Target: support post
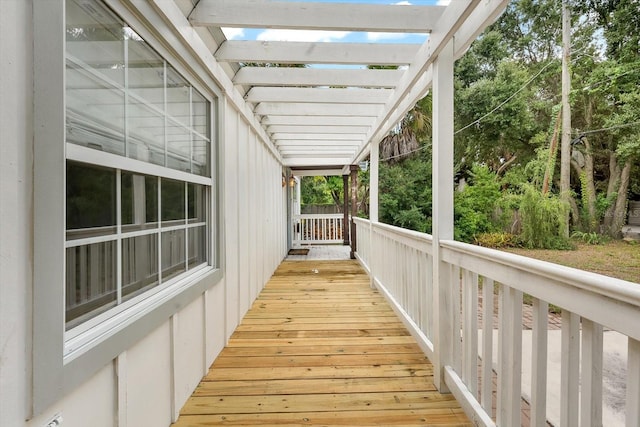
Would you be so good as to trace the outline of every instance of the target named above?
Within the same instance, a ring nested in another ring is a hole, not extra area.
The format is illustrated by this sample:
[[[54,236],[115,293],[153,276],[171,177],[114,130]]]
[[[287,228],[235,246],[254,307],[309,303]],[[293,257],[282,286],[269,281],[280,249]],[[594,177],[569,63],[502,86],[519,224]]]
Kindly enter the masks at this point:
[[[349,175],[343,175],[343,224],[342,228],[343,240],[343,245],[346,246],[350,245],[349,230]]]
[[[356,227],[355,223],[352,219],[357,216],[357,199],[358,179],[358,175],[359,165],[350,165],[351,193],[351,218],[350,228],[351,232],[350,235],[351,247],[351,251],[350,255],[351,259],[355,259],[355,254],[357,250]]]
[[[432,156],[433,200],[433,264],[434,302],[434,329],[435,335],[433,368],[434,366],[434,383],[440,392],[448,392],[444,379],[444,366],[451,364],[452,358],[453,339],[460,339],[453,331],[451,304],[451,289],[459,289],[452,284],[460,277],[452,277],[442,259],[440,247],[440,240],[453,240],[453,186],[454,182],[453,165],[453,76],[454,54],[453,39],[447,43],[433,64],[433,152]]]
[[[374,237],[373,226],[379,221],[378,206],[379,182],[379,141],[372,141],[370,149],[369,190],[369,243],[371,250],[371,262],[369,265],[371,280],[371,288],[376,288],[376,271],[377,267],[383,260],[382,248],[375,247],[378,243]]]
[[[571,50],[571,15],[568,0],[562,0],[562,37],[563,45],[562,68],[562,129],[561,146],[560,187],[561,199],[569,205],[570,194],[571,128],[571,109],[570,102],[571,80],[570,72]],[[564,234],[567,239],[569,236],[569,214],[567,208],[567,213],[564,218],[565,226]]]

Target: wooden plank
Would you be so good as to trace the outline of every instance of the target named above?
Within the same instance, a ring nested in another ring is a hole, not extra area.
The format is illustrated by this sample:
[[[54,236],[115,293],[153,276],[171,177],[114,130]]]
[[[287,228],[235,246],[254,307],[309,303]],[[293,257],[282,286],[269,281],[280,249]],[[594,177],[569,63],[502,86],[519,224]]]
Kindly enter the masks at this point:
[[[390,354],[358,355],[345,355],[338,354],[334,355],[302,356],[297,355],[293,356],[269,356],[247,357],[242,358],[219,356],[212,366],[213,368],[228,367],[296,367],[335,366],[360,366],[367,365],[374,368],[379,365],[401,365],[406,363],[413,364],[424,362],[426,358],[423,354]]]
[[[267,285],[181,412],[181,417],[173,426],[242,425],[246,426],[275,425],[335,425],[472,426],[453,397],[438,393],[433,381],[433,367],[416,342],[379,294],[369,287],[369,280],[355,261],[325,262],[284,262]]]
[[[353,366],[329,366],[307,367],[258,367],[254,368],[238,367],[223,368],[219,367],[211,369],[203,381],[235,380],[240,379],[250,380],[271,379],[306,379],[329,378],[363,378],[374,377],[378,378],[415,377],[433,377],[432,366],[427,362],[413,364],[409,363],[402,365]]]
[[[314,412],[266,414],[227,414],[215,416],[205,415],[195,415],[183,416],[174,426],[179,427],[199,427],[223,425],[228,426],[285,426],[320,425],[329,427],[336,426],[380,425],[387,426],[422,426],[426,425],[435,426],[441,426],[460,427],[469,425],[466,418],[460,409],[443,408],[423,409],[372,411],[348,411],[336,413],[326,412]]]
[[[457,408],[458,404],[452,395],[448,395],[437,392],[423,391],[419,392],[373,393],[346,393],[299,395],[277,395],[239,396],[229,395],[222,397],[204,397],[192,396],[183,408],[183,414],[210,414],[249,413],[269,413],[320,411],[341,411],[358,409],[363,410],[384,410],[426,408]],[[219,403],[224,402],[224,406]]]
[[[274,331],[253,331],[247,332],[237,331],[233,334],[233,338],[242,339],[272,339],[295,338],[317,338],[334,337],[338,338],[351,337],[383,337],[392,334],[398,336],[408,336],[409,332],[405,329],[400,327],[396,329],[345,329],[343,326],[343,329],[330,329],[331,335],[325,330],[300,330],[284,331],[280,330]]]
[[[314,355],[337,354],[379,354],[390,353],[394,354],[403,353],[412,353],[421,354],[420,348],[414,342],[409,344],[387,345],[351,345],[347,346],[329,345],[318,345],[287,347],[282,346],[261,348],[259,347],[240,347],[226,348],[221,356],[236,357],[246,357],[263,356],[267,353],[278,355]]]
[[[259,380],[206,381],[201,383],[193,395],[198,397],[207,396],[243,395],[306,394],[328,393],[333,394],[348,390],[353,393],[426,391],[436,391],[435,386],[424,377],[413,376],[415,377],[400,377],[392,378],[386,377],[376,378],[339,378],[292,380],[271,379]]]

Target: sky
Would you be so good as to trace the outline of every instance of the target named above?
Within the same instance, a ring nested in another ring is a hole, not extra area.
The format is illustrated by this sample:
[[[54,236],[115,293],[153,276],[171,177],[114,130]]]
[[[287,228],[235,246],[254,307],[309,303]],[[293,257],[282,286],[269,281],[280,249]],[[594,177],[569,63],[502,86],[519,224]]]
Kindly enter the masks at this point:
[[[223,28],[224,35],[230,40],[288,41],[319,42],[358,42],[365,43],[369,42],[384,43],[422,43],[426,38],[425,34],[390,33],[331,31],[301,30],[275,29],[257,29]],[[446,5],[451,0],[413,0],[409,1],[385,0],[323,0],[323,2],[342,3],[381,4],[412,5]],[[314,1],[312,0],[297,0],[301,1]]]

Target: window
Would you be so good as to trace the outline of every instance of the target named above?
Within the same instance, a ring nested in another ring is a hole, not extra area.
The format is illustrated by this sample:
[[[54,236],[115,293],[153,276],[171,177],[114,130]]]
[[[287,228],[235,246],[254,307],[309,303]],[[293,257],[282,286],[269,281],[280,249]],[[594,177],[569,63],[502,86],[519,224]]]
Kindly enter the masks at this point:
[[[66,0],[66,167],[65,330],[78,333],[203,268],[210,265],[211,203],[212,192],[211,163],[211,103],[139,35],[98,0]]]

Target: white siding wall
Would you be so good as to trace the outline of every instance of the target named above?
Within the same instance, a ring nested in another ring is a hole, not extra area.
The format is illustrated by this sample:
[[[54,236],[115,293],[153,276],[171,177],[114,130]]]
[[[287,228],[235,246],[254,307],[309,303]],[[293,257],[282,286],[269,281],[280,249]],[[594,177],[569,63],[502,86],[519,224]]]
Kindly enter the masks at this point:
[[[57,412],[62,414],[64,427],[160,427],[169,425],[225,343],[266,281],[286,254],[286,219],[285,190],[281,185],[281,165],[242,115],[222,98],[219,106],[223,109],[219,153],[220,159],[220,257],[225,277],[141,340],[114,359],[82,384],[35,417],[31,413],[31,337],[33,253],[33,152],[32,2],[0,1],[0,52],[0,89],[0,414],[0,427],[43,427]]]
[[[30,351],[28,333],[30,329],[30,307],[28,303],[31,299],[32,217],[32,142],[33,137],[32,124],[33,117],[31,92],[33,87],[32,74],[32,38],[31,9],[25,1],[0,1],[0,97],[0,415],[0,426],[21,426],[28,406]]]

